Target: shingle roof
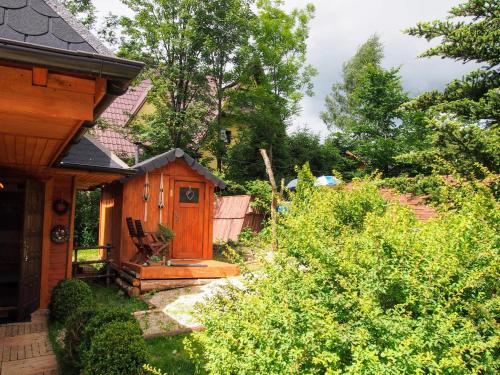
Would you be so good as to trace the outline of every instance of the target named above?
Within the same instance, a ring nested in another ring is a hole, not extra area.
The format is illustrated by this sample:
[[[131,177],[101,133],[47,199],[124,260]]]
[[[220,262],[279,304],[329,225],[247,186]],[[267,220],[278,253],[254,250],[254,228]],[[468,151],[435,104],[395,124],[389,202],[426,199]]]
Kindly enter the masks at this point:
[[[88,134],[81,138],[79,142],[71,146],[67,154],[61,161],[59,164],[60,167],[67,167],[83,169],[90,169],[107,170],[129,172],[133,171],[121,160],[115,155],[106,149],[107,148]]]
[[[113,57],[113,53],[100,42],[90,31],[71,15],[67,9],[56,0],[0,0],[0,38],[7,39],[71,51],[79,51],[93,53]]]
[[[204,167],[183,151],[182,149],[177,148],[146,160],[131,167],[139,172],[139,174],[153,171],[155,169],[160,168],[182,157],[189,167],[210,181],[216,186],[222,189],[224,189],[226,185],[223,181],[211,173],[208,169]]]
[[[102,129],[96,128],[94,131],[94,136],[110,150],[120,155],[133,156],[135,153],[135,145],[127,139],[120,133],[114,130],[113,127],[118,128],[124,128],[128,123],[132,115],[136,114],[141,108],[152,85],[150,80],[144,80],[134,87],[130,87],[128,91],[123,95],[117,98],[104,112],[100,117],[110,124],[112,128]]]

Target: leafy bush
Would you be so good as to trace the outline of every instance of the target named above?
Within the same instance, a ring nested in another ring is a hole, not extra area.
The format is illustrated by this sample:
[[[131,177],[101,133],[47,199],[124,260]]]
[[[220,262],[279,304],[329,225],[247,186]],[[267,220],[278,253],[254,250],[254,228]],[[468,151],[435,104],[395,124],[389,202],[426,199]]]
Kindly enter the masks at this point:
[[[74,243],[80,246],[91,246],[97,244],[98,240],[98,232],[99,214],[100,200],[101,192],[99,188],[93,191],[78,191],[76,197],[75,229],[74,234]]]
[[[307,189],[296,196],[289,213],[280,217],[278,234],[280,249],[266,265],[261,276],[248,280],[243,288],[227,288],[224,294],[215,296],[201,311],[200,317],[207,330],[192,336],[192,347],[201,346],[201,350],[191,349],[191,355],[200,367],[212,374],[272,374],[295,373],[320,374],[383,374],[406,373],[491,374],[498,373],[498,316],[499,258],[498,253],[500,213],[498,204],[487,190],[470,191],[455,209],[434,220],[419,223],[410,209],[384,201],[377,191],[376,183],[358,183],[349,190],[321,189]]]
[[[107,324],[114,322],[125,322],[136,326],[140,331],[139,324],[130,313],[122,309],[106,307],[107,308],[99,308],[87,322],[84,327],[81,333],[81,339],[80,350],[83,352],[87,351],[90,347],[93,339]]]
[[[81,368],[81,352],[80,347],[84,328],[90,319],[96,315],[96,308],[87,306],[78,309],[71,314],[67,320],[65,325],[64,348],[64,360],[73,367]]]
[[[70,316],[72,312],[82,307],[93,306],[95,302],[95,299],[91,289],[85,282],[77,279],[67,279],[59,282],[52,291],[50,306],[50,313],[52,319],[63,322]]]
[[[84,362],[83,375],[120,375],[124,374],[133,375],[143,374],[142,367],[147,360],[145,339],[142,336],[141,331],[138,325],[131,322],[115,321],[104,325],[101,329],[93,338],[89,349],[83,353]]]

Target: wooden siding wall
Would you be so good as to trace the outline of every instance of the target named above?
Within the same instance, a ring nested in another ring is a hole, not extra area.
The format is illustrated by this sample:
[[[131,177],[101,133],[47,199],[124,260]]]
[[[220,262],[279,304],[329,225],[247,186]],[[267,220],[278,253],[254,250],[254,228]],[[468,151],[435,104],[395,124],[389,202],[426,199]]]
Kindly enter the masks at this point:
[[[60,280],[71,277],[71,268],[73,248],[73,234],[67,243],[61,244],[56,244],[50,240],[50,230],[56,225],[67,225],[70,229],[70,233],[74,234],[75,198],[75,178],[71,176],[58,176],[46,183],[46,197],[45,208],[44,231],[44,241],[43,245],[41,281],[41,308],[46,308],[50,301],[50,294],[52,289]],[[70,203],[70,209],[65,215],[57,215],[52,209],[53,201],[61,198]]]
[[[119,264],[129,260],[136,254],[137,250],[129,235],[125,219],[129,217],[142,220],[146,231],[157,231],[160,213],[158,208],[159,196],[160,174],[163,173],[164,196],[165,206],[162,211],[162,223],[171,228],[173,223],[173,211],[174,187],[175,181],[190,181],[204,183],[205,191],[204,190],[205,200],[203,230],[203,259],[212,259],[213,231],[214,185],[189,167],[181,158],[149,173],[150,198],[147,204],[147,220],[145,220],[145,203],[143,199],[145,175],[138,176],[122,184],[123,190],[118,189],[114,186],[110,186],[103,189],[101,204],[101,215],[99,232],[101,245],[112,237],[112,245],[119,248],[119,256],[112,258]],[[111,217],[113,224],[108,224]],[[119,236],[114,233],[119,232]]]

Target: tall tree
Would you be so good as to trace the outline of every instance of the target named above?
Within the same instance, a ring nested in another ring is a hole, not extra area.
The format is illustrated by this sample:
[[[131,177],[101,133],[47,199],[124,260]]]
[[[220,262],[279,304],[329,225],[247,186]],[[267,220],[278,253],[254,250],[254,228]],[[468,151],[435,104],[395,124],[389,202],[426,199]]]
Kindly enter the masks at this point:
[[[222,158],[226,152],[226,145],[220,134],[223,129],[223,106],[228,97],[227,91],[235,87],[238,83],[246,62],[250,42],[251,28],[254,16],[251,7],[255,0],[213,0],[201,2],[201,8],[197,14],[197,26],[204,37],[204,50],[203,57],[206,61],[216,100],[216,111],[214,123],[211,130],[213,134],[209,148],[216,157],[219,171],[222,167]]]
[[[286,142],[286,129],[292,117],[299,113],[300,109],[299,101],[303,96],[312,94],[312,86],[311,79],[316,73],[315,69],[306,63],[307,42],[309,31],[309,23],[314,13],[314,7],[310,4],[302,9],[295,9],[290,12],[283,10],[283,1],[259,0],[257,4],[257,12],[252,32],[252,42],[249,59],[240,83],[240,89],[231,92],[230,109],[231,115],[248,128],[245,135],[228,155],[228,168],[230,174],[238,175],[237,166],[244,165],[248,171],[244,178],[265,178],[265,172],[259,152],[261,148],[266,149],[278,177],[284,176],[288,169],[288,152]],[[244,153],[235,151],[245,149]]]
[[[199,25],[198,15],[203,11],[202,2],[191,0],[122,0],[136,14],[132,17],[122,17],[120,21],[123,35],[119,55],[144,61],[148,65],[145,74],[154,84],[148,100],[155,106],[155,113],[136,120],[134,127],[138,138],[150,144],[151,151],[157,153],[173,147],[194,149],[206,136],[211,113],[212,98],[208,85],[209,70],[204,60],[205,48],[205,36]]]
[[[500,90],[500,73],[499,69],[500,59],[500,7],[498,1],[484,0],[469,0],[449,10],[449,17],[445,20],[437,20],[430,22],[421,22],[405,31],[409,34],[429,40],[440,39],[440,43],[424,52],[421,57],[439,56],[443,58],[451,58],[465,63],[470,61],[484,64],[484,68],[475,71],[460,79],[452,81],[443,92],[434,91],[424,94],[417,98],[411,103],[414,107],[432,110],[436,113],[450,112],[467,119],[476,120],[485,119],[491,124],[498,124],[500,120]]]
[[[363,73],[363,69],[368,65],[379,66],[383,56],[383,48],[378,35],[373,35],[364,43],[360,46],[353,57],[343,64],[342,73],[342,81],[338,83],[333,84],[331,91],[325,99],[325,105],[326,109],[321,114],[321,118],[330,130],[338,129],[342,130],[352,126],[356,119],[353,112],[352,93],[358,84],[360,78]]]
[[[438,56],[465,62],[471,61],[484,64],[483,68],[474,71],[461,78],[450,82],[442,92],[434,91],[424,93],[405,105],[405,109],[414,109],[425,110],[428,117],[431,131],[427,137],[430,148],[417,152],[411,152],[401,155],[399,159],[419,162],[423,165],[431,165],[435,168],[441,168],[443,162],[465,176],[484,177],[486,169],[498,174],[500,170],[500,162],[498,156],[500,145],[498,126],[500,119],[500,37],[500,9],[498,1],[484,0],[469,0],[449,10],[450,15],[445,21],[422,22],[407,30],[408,34],[432,40],[439,37],[441,43],[425,51],[420,57]]]

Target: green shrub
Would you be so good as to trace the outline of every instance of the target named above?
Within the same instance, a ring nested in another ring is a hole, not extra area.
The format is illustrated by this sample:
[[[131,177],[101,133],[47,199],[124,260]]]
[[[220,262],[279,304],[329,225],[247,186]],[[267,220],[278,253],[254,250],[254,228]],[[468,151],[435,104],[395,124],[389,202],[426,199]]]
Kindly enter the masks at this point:
[[[93,338],[89,349],[83,353],[84,362],[83,375],[138,375],[143,373],[142,366],[147,360],[146,344],[139,327],[131,322],[115,321],[104,325],[101,329]]]
[[[229,288],[201,308],[200,319],[207,329],[192,336],[192,346],[191,355],[198,365],[211,374],[437,374],[498,374],[498,298],[500,260],[498,255],[500,212],[498,204],[486,190],[470,191],[455,208],[439,218],[419,223],[410,209],[383,200],[373,182],[355,183],[351,190],[307,189],[298,193],[289,213],[280,216],[278,232],[280,249],[266,264],[261,276],[249,279],[243,289]]]
[[[81,333],[81,338],[80,351],[83,352],[87,351],[90,347],[93,339],[107,324],[114,322],[125,322],[136,326],[140,330],[139,324],[133,316],[127,311],[117,308],[105,307],[107,308],[99,308],[85,324]]]
[[[85,326],[92,317],[94,317],[97,311],[94,307],[81,307],[72,313],[68,318],[65,325],[64,348],[64,360],[70,365],[74,367],[81,368],[81,351],[80,349],[83,331]]]
[[[80,308],[81,307],[94,306],[95,302],[95,299],[91,289],[85,282],[77,279],[67,279],[59,282],[52,291],[50,306],[50,310],[51,318],[58,321],[65,322],[72,312]]]

